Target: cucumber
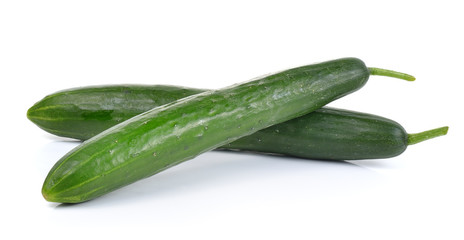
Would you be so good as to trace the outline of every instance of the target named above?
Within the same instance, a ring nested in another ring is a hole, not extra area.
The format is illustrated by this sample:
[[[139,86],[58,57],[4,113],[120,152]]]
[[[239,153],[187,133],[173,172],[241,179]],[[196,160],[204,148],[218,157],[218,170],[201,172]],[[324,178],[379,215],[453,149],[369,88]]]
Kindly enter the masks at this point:
[[[109,128],[134,116],[149,110],[155,107],[163,105],[185,97],[206,91],[201,89],[186,88],[162,85],[109,85],[105,86],[97,86],[76,88],[60,91],[47,96],[32,106],[27,113],[27,117],[40,128],[54,135],[82,140],[86,140]]]
[[[409,135],[400,124],[390,119],[370,114],[325,107],[305,115],[259,131],[251,135],[244,137],[218,148],[222,150],[235,150],[277,154],[311,159],[330,160],[353,160],[387,158],[397,156],[404,152],[408,145],[412,145],[429,139],[447,134],[448,127],[443,127]]]
[[[324,107],[308,114],[267,128],[220,147],[219,150],[235,150],[277,154],[312,159],[345,160],[373,159],[394,157],[402,153],[409,144],[408,140],[412,135],[407,133],[401,125],[394,121],[375,115],[345,110]],[[146,86],[142,85],[112,85],[110,86],[92,86],[65,90],[49,95],[29,109],[28,118],[42,128],[55,135],[85,140],[127,119],[156,107],[207,90],[161,85]],[[446,131],[440,131],[439,135],[446,134]]]
[[[49,172],[42,188],[42,193],[45,199],[52,202],[77,203],[93,199],[141,179],[148,177],[200,154],[231,142],[241,137],[252,134],[259,130],[303,115],[318,109],[332,101],[361,88],[367,81],[371,71],[361,60],[354,58],[345,58],[291,69],[251,81],[218,90],[199,93],[150,110],[114,126],[91,138],[69,152],[58,161]]]

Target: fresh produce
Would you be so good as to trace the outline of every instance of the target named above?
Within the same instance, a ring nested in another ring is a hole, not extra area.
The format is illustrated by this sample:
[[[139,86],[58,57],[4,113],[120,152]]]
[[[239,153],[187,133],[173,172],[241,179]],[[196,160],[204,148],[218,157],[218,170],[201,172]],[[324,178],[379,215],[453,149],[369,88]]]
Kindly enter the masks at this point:
[[[385,158],[396,156],[402,153],[407,146],[418,141],[408,142],[408,139],[414,139],[424,134],[407,134],[403,127],[396,122],[379,116],[351,111],[324,107],[306,115],[267,128],[220,147],[223,150],[241,150],[265,153],[272,153],[314,159],[347,160]],[[152,86],[132,85],[114,85],[110,86],[94,86],[65,90],[48,96],[34,105],[28,112],[28,117],[40,127],[59,136],[69,137],[84,140],[97,134],[116,124],[153,108],[207,90],[159,85]],[[442,129],[429,137],[446,134],[447,127]]]
[[[76,147],[57,162],[48,174],[42,189],[42,194],[48,201],[74,203],[92,199],[149,176],[208,151],[265,128],[303,115],[313,111],[338,98],[357,90],[365,84],[371,72],[381,74],[382,70],[367,68],[361,60],[353,58],[345,58],[291,69],[248,82],[214,91],[206,91],[147,111],[106,130]]]
[[[76,88],[60,91],[47,96],[35,104],[28,110],[27,115],[28,119],[35,123],[40,128],[54,135],[82,140],[86,140],[109,128],[130,118],[156,107],[173,102],[179,99],[202,92],[207,90],[161,85],[113,85],[109,86],[97,86]]]
[[[352,160],[386,158],[397,156],[406,150],[407,146],[415,144],[429,139],[447,134],[448,127],[443,127],[415,134],[408,134],[401,125],[392,120],[375,115],[325,107],[303,116],[275,125],[239,139],[223,146],[219,149],[259,152],[264,153],[273,153],[312,159],[341,160]]]

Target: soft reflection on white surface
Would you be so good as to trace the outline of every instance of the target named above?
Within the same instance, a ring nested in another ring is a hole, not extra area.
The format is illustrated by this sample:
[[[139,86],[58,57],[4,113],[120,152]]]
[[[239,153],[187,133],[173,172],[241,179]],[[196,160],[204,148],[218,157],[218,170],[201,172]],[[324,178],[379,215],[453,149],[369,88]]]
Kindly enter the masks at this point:
[[[142,180],[99,198],[80,204],[62,204],[50,203],[46,205],[57,210],[48,213],[49,220],[58,225],[63,225],[62,219],[66,218],[66,224],[78,224],[90,227],[103,221],[116,226],[139,224],[145,225],[172,226],[178,224],[194,226],[199,221],[205,224],[215,224],[215,218],[227,224],[240,224],[235,221],[249,221],[246,215],[260,221],[276,214],[293,218],[307,218],[311,215],[318,215],[325,211],[329,214],[341,204],[348,204],[364,192],[372,191],[377,186],[382,184],[382,176],[366,168],[345,162],[319,161],[273,156],[264,156],[255,154],[215,151],[206,153],[149,178]],[[45,146],[51,153],[42,155],[45,157],[52,157],[61,153],[65,148],[71,149],[75,143],[54,142]]]
[[[54,140],[54,141],[43,144],[44,145],[39,148],[34,156],[36,157],[35,162],[38,170],[40,174],[45,176],[54,164],[69,151],[80,144],[80,142],[75,140],[69,140],[52,136],[48,136],[48,138]]]

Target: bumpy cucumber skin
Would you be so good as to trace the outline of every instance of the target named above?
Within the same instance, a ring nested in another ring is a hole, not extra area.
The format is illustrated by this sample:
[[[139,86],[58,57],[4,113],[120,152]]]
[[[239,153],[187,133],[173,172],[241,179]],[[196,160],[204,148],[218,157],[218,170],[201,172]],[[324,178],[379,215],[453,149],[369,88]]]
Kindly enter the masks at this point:
[[[160,106],[191,95],[206,91],[207,90],[177,87],[164,85],[102,85],[64,90],[47,96],[35,104],[28,110],[27,117],[39,127],[48,132],[58,136],[86,140],[109,128],[134,116],[144,112],[156,106]]]
[[[76,147],[58,161],[50,171],[43,185],[42,194],[47,201],[70,203],[83,202],[100,196],[141,179],[151,176],[161,171],[184,161],[267,127],[298,117],[313,111],[332,101],[358,89],[366,83],[370,72],[361,60],[353,58],[346,58],[287,70],[256,80],[215,91],[209,91],[191,96],[153,109],[121,123],[99,134]]]
[[[259,131],[251,135],[243,137],[219,148],[223,150],[236,150],[279,154],[311,159],[344,160],[387,158],[397,156],[406,150],[408,143],[408,134],[401,125],[392,120],[375,115],[331,108],[325,107],[303,116]]]

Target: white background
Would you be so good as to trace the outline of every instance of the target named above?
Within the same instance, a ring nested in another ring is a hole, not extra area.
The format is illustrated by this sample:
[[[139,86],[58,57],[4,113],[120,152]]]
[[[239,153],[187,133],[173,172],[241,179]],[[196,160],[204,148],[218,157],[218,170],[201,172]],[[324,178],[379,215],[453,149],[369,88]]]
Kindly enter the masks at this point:
[[[39,1],[6,1],[0,2],[1,145],[1,239],[23,238],[72,239],[120,238],[141,239],[360,239],[464,239],[464,207],[463,203],[464,163],[462,148],[464,134],[462,112],[463,95],[464,15],[459,1],[257,1],[164,1]],[[75,205],[62,205],[46,202],[40,194],[41,186],[48,171],[59,158],[79,143],[52,136],[42,131],[26,119],[26,110],[47,94],[66,88],[90,85],[124,83],[169,84],[203,88],[218,88],[241,82],[266,73],[341,57],[359,57],[369,66],[403,71],[418,77],[414,83],[385,77],[372,77],[363,89],[329,105],[385,116],[398,121],[411,133],[446,125],[450,126],[449,135],[409,147],[403,155],[389,159],[343,162],[329,162],[243,154],[211,152],[149,178],[92,201]]]

